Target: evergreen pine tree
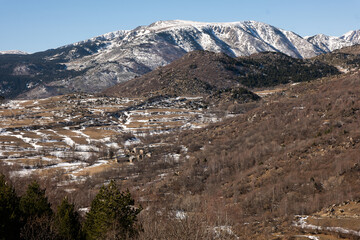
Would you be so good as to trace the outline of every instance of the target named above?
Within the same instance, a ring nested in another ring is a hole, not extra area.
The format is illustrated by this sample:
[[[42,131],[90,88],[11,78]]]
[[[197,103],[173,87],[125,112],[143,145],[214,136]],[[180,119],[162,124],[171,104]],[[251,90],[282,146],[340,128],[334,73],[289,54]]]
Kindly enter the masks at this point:
[[[108,186],[103,186],[92,202],[90,212],[87,214],[84,227],[86,235],[88,239],[123,239],[136,236],[137,232],[136,224],[138,215],[142,209],[134,207],[134,200],[128,190],[125,192],[121,192],[117,187],[115,182],[112,180]]]
[[[78,214],[75,210],[74,204],[69,203],[67,198],[64,198],[61,204],[58,206],[57,211],[55,218],[55,226],[58,237],[65,240],[80,239],[81,239],[81,227]]]
[[[55,234],[52,227],[53,223],[53,214],[50,203],[45,195],[45,189],[41,189],[39,184],[35,181],[28,185],[28,188],[24,196],[21,197],[20,202],[20,210],[22,214],[24,225],[21,230],[20,235],[22,239],[30,240],[31,239],[37,240],[38,239],[55,239]]]
[[[0,239],[19,239],[20,222],[19,215],[20,217],[19,208],[19,199],[16,194],[14,188],[6,182],[4,175],[0,175]]]
[[[21,197],[20,204],[20,209],[22,213],[25,218],[32,217],[50,216],[52,215],[52,211],[50,203],[49,203],[47,198],[45,195],[45,189],[41,189],[39,184],[35,181],[28,185],[28,188],[25,195]]]

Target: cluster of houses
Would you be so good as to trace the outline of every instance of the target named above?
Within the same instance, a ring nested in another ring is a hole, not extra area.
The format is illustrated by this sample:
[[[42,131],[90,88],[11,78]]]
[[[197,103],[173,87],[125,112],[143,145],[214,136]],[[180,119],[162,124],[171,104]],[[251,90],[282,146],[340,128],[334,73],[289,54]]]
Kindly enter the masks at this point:
[[[142,147],[134,147],[134,148],[122,150],[123,149],[119,150],[115,156],[115,161],[118,163],[128,162],[132,163],[136,161],[140,161],[146,158],[151,158],[151,152],[150,152],[146,149]]]

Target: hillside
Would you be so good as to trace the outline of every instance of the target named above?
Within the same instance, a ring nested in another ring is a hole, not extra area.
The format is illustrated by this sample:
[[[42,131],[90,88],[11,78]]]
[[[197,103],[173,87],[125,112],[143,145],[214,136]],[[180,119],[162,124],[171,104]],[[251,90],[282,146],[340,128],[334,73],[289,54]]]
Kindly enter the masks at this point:
[[[215,89],[228,88],[237,85],[237,76],[241,66],[236,66],[236,60],[222,53],[216,53],[205,51],[195,51],[185,55],[180,59],[176,60],[165,67],[161,67],[143,76],[115,86],[105,90],[105,93],[120,96],[133,96],[166,94],[177,95],[198,95],[211,94]],[[230,67],[235,66],[235,68]]]
[[[325,54],[312,58],[315,60],[317,60],[328,64],[334,66],[338,68],[342,71],[348,72],[349,71],[355,71],[360,68],[360,45],[353,45],[355,46],[346,47],[334,51],[330,53]]]
[[[178,160],[174,167],[159,179],[155,177],[152,186],[143,186],[141,195],[151,207],[146,216],[149,221],[163,221],[164,226],[155,228],[148,225],[146,230],[154,236],[170,236],[173,228],[194,233],[198,231],[205,234],[207,226],[224,226],[228,239],[276,239],[344,239],[356,239],[356,233],[346,234],[346,228],[358,231],[356,215],[349,218],[353,222],[340,218],[319,218],[317,211],[341,205],[347,200],[360,200],[359,175],[359,147],[360,141],[359,120],[360,72],[340,76],[285,86],[278,92],[268,96],[255,108],[241,115],[215,123],[203,129],[187,131],[178,134],[149,138],[148,142],[162,144],[172,149]],[[176,220],[165,216],[157,215],[155,211],[164,211],[164,206],[170,212],[180,212],[181,216]],[[322,227],[315,230],[305,224],[298,224],[299,219]],[[137,182],[147,181],[150,170],[137,178]],[[339,233],[335,230],[338,225],[343,233]],[[192,228],[190,223],[196,224],[198,228]],[[182,146],[180,150],[175,146]]]
[[[163,184],[164,192],[170,191],[175,194],[174,199],[181,196],[182,199],[207,199],[207,204],[198,202],[202,209],[221,208],[224,215],[238,227],[238,234],[249,232],[248,238],[254,239],[258,230],[260,239],[269,239],[285,229],[291,228],[291,220],[282,230],[280,225],[290,217],[297,214],[307,215],[336,203],[360,198],[359,179],[360,172],[358,164],[360,133],[358,129],[359,119],[360,73],[344,75],[339,78],[328,78],[289,87],[281,93],[268,97],[260,107],[238,117],[221,122],[202,130],[182,134],[180,143],[188,147],[190,159],[182,166],[178,177],[169,178],[169,182]],[[211,212],[204,210],[203,214],[215,217]],[[197,211],[190,205],[186,211]],[[297,228],[288,231],[293,234]],[[246,221],[250,225],[243,225]],[[327,231],[319,232],[323,234]]]
[[[159,95],[167,94],[180,96],[183,95],[206,95],[211,94],[221,89],[226,89],[238,86],[243,86],[252,88],[257,87],[267,87],[294,82],[306,81],[325,76],[337,74],[338,72],[335,68],[316,61],[297,59],[293,58],[281,53],[266,52],[252,55],[248,57],[233,58],[221,53],[216,53],[205,51],[195,51],[185,55],[181,58],[164,67],[161,67],[147,74],[124,83],[121,83],[104,91],[104,93],[117,96],[128,97]]]
[[[205,107],[201,97],[178,98],[162,97],[147,99],[110,98],[81,95],[73,95],[34,101],[21,101],[5,103],[1,109],[3,113],[1,149],[1,169],[14,183],[21,192],[25,183],[37,178],[47,187],[49,199],[56,206],[61,198],[70,194],[79,209],[86,209],[102,183],[114,178],[124,189],[128,188],[145,209],[140,217],[145,231],[141,235],[142,239],[168,239],[176,237],[181,240],[196,233],[206,239],[212,234],[221,234],[221,239],[283,239],[303,239],[307,236],[328,239],[355,238],[351,235],[340,235],[327,227],[338,227],[358,230],[357,226],[341,218],[336,218],[319,212],[347,201],[360,199],[359,179],[360,109],[360,72],[322,78],[314,81],[283,85],[272,90],[260,101],[240,104],[241,114],[221,118]],[[350,215],[347,207],[334,207],[334,214],[346,213],[355,221],[356,216]],[[138,149],[151,154],[140,158],[137,154]],[[111,156],[110,152],[119,154],[120,162],[116,162]],[[322,226],[314,232],[308,225]],[[160,225],[153,225],[154,220]],[[76,112],[75,118],[69,121]],[[36,116],[47,116],[40,119]]]
[[[320,61],[315,61],[307,59],[298,59],[290,57],[284,54],[271,52],[266,52],[264,53],[254,54],[247,57],[242,57],[238,58],[239,62],[249,70],[245,74],[241,74],[239,78],[239,82],[244,85],[251,88],[268,87],[275,86],[281,84],[293,83],[305,81],[308,81],[326,76],[335,75],[339,73],[339,71],[333,67]]]
[[[8,55],[10,54],[0,55],[0,94],[7,98],[40,98],[50,96],[77,92],[94,93],[142,75],[159,67],[164,66],[181,57],[186,53],[197,50],[204,50],[224,53],[232,57],[246,56],[257,53],[267,51],[283,53],[294,58],[308,58],[346,46],[350,46],[359,42],[359,36],[356,31],[340,37],[333,37],[332,41],[337,43],[330,49],[322,48],[319,44],[328,40],[321,38],[315,43],[292,32],[274,27],[268,24],[252,21],[225,23],[207,23],[175,20],[173,21],[161,21],[145,26],[141,26],[129,31],[117,31],[55,49],[50,49],[43,52],[25,55],[20,54]],[[23,69],[31,69],[31,75],[29,73]]]

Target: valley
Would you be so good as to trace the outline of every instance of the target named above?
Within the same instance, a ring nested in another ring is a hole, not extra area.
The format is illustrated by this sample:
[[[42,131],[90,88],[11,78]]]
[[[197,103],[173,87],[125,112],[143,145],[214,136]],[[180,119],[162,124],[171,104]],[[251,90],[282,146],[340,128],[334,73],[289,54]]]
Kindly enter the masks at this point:
[[[182,130],[200,128],[210,123],[219,121],[222,117],[209,110],[201,97],[160,97],[151,99],[137,98],[122,98],[100,97],[83,94],[74,94],[35,100],[13,100],[1,105],[0,110],[1,117],[0,130],[1,134],[0,157],[2,162],[11,166],[16,169],[10,174],[15,177],[28,177],[33,174],[45,177],[49,177],[59,172],[63,173],[75,179],[92,173],[101,171],[106,168],[117,168],[117,158],[122,159],[123,163],[128,163],[130,156],[125,154],[125,149],[131,149],[141,143],[140,137],[170,133]],[[149,148],[157,148],[155,146],[143,146]]]
[[[110,179],[116,179],[123,188],[129,188],[139,203],[146,208],[141,218],[146,233],[145,237],[167,236],[179,223],[184,224],[182,231],[201,231],[203,238],[217,234],[223,239],[354,239],[358,230],[356,214],[358,194],[358,153],[359,133],[356,127],[358,118],[357,95],[359,73],[355,72],[339,76],[324,78],[309,82],[282,85],[271,89],[254,91],[262,100],[239,103],[240,112],[234,114],[201,97],[181,97],[161,96],[145,98],[124,98],[98,95],[74,94],[35,100],[15,100],[1,104],[1,167],[21,191],[23,184],[32,179],[38,179],[47,189],[47,195],[55,205],[62,196],[69,196],[83,215],[89,208],[89,201],[96,193],[100,185]],[[150,224],[154,219],[167,224],[156,228]],[[349,206],[344,202],[355,199]],[[167,215],[156,215],[165,211]],[[332,106],[333,99],[338,103]],[[198,226],[195,230],[193,224]]]
[[[32,54],[17,52],[0,53],[0,177],[1,189],[14,198],[2,204],[18,203],[19,211],[31,184],[41,186],[40,193],[46,197],[48,211],[56,214],[46,219],[18,216],[18,229],[23,234],[33,234],[30,229],[39,229],[40,234],[61,234],[53,230],[63,200],[69,201],[79,227],[78,234],[85,230],[89,237],[94,229],[108,219],[86,226],[93,216],[89,213],[108,199],[99,199],[101,194],[114,193],[128,200],[123,209],[134,214],[136,233],[130,237],[141,240],[156,239],[319,239],[323,240],[346,239],[358,239],[360,235],[360,158],[360,46],[359,29],[337,37],[330,37],[321,34],[304,38],[292,32],[254,21],[227,23],[207,23],[175,20],[158,22],[126,31],[117,31],[73,44]],[[115,239],[119,233],[118,222],[113,222],[104,227],[108,235],[103,239]],[[113,216],[113,207],[110,203],[109,215]],[[82,239],[87,237],[78,235],[74,239]],[[125,192],[111,192],[118,188]]]

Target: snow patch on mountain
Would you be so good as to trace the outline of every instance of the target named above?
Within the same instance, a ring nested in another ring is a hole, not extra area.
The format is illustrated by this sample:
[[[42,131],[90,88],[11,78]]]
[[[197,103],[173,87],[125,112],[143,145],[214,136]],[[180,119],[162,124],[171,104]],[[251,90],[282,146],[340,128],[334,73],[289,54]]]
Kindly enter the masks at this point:
[[[353,43],[349,41],[339,38],[341,37],[328,36],[323,34],[319,34],[311,37],[307,37],[307,41],[313,44],[325,52],[330,52],[340,48],[353,45]]]
[[[350,31],[346,33],[342,36],[340,38],[353,43],[354,44],[360,44],[360,30],[356,30],[354,31]]]
[[[196,50],[206,50],[216,52],[222,52],[233,57],[245,56],[266,51],[281,52],[289,56],[297,58],[308,58],[360,42],[359,31],[351,31],[340,37],[331,37],[324,35],[320,35],[304,38],[293,32],[274,27],[268,24],[254,21],[219,23],[212,23],[177,20],[170,21],[159,21],[146,26],[140,26],[132,30],[110,32],[87,40],[68,45],[56,50],[54,55],[48,56],[50,60],[54,59],[61,60],[68,70],[85,71],[79,76],[58,80],[51,83],[51,89],[58,89],[60,94],[77,91],[86,92],[97,92],[121,82],[126,81],[149,72],[157,68],[168,64],[189,52]]]
[[[325,52],[330,52],[344,47],[351,46],[356,44],[360,44],[360,30],[355,30],[357,31],[350,31],[343,35],[339,37],[333,36],[328,36],[323,34],[319,34],[314,36],[309,37],[305,37],[305,39],[319,48]]]
[[[7,54],[16,54],[25,55],[29,53],[23,51],[17,50],[8,50],[4,51],[0,51],[0,55]]]

